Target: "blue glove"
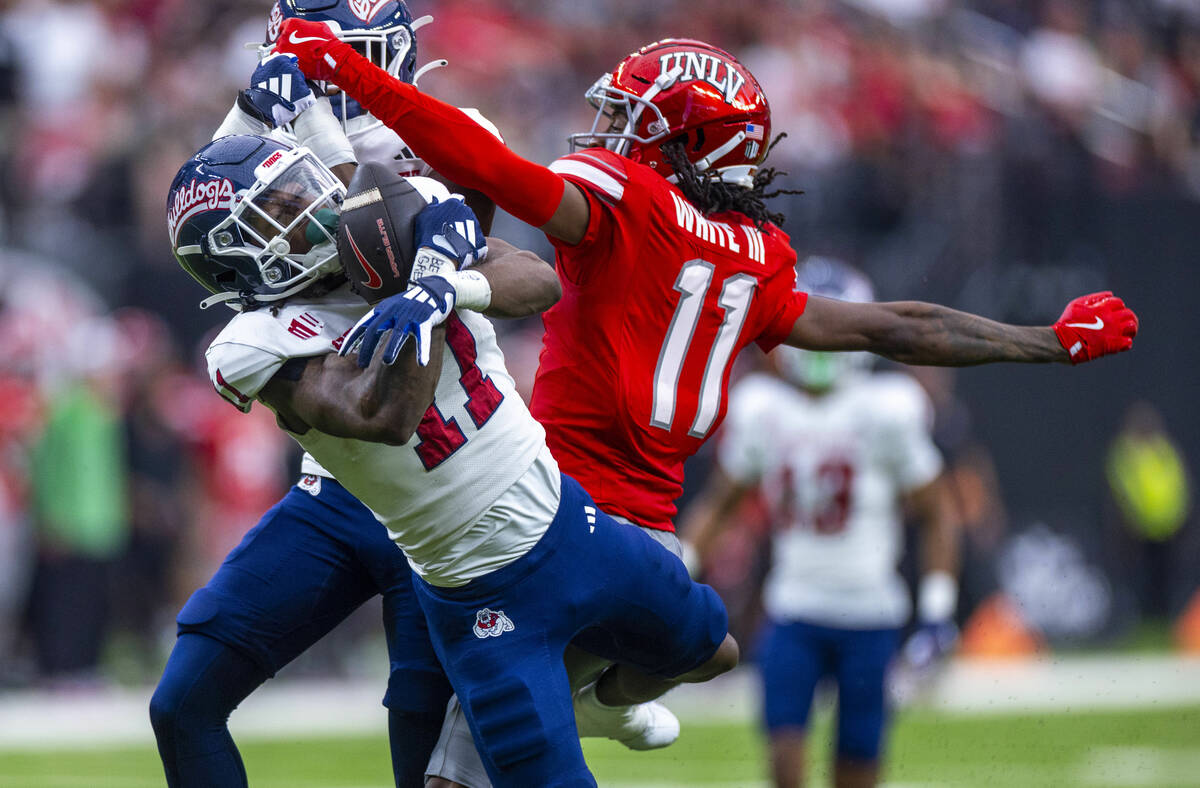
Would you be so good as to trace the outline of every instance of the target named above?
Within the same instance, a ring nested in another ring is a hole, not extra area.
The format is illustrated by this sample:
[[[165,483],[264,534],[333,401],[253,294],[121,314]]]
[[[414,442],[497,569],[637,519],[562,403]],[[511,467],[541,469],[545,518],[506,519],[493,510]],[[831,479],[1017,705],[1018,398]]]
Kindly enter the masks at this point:
[[[414,231],[414,241],[417,249],[428,248],[452,260],[459,271],[485,259],[488,251],[484,234],[476,216],[459,195],[455,195],[448,199],[428,205],[416,217]]]
[[[238,93],[238,104],[241,109],[265,123],[278,127],[290,122],[317,102],[317,98],[300,70],[295,55],[275,53],[262,60],[250,78],[251,87]]]
[[[391,330],[392,334],[383,352],[383,363],[393,364],[410,336],[416,340],[417,360],[422,367],[429,363],[432,328],[444,321],[454,309],[457,294],[454,288],[444,277],[428,276],[417,281],[404,292],[383,300],[362,318],[351,330],[339,351],[339,355],[347,355],[354,344],[361,338],[357,359],[358,366],[364,368],[368,366],[383,335]]]
[[[958,639],[958,629],[951,620],[934,622],[924,622],[911,634],[902,647],[901,653],[906,665],[914,671],[920,673],[928,671],[938,666],[953,651]]]

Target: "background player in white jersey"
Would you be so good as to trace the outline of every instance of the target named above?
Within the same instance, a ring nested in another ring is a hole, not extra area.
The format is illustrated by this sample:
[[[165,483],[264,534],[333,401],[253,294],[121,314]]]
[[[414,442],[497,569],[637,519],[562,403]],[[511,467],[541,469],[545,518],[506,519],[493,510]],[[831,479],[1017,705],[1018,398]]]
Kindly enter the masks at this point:
[[[221,394],[240,406],[255,397],[276,412],[278,423],[385,525],[414,568],[414,590],[428,622],[435,651],[457,693],[493,785],[594,785],[578,742],[562,650],[573,640],[599,656],[627,661],[654,675],[702,681],[736,664],[737,644],[728,636],[724,607],[711,588],[690,582],[682,565],[640,530],[624,527],[599,510],[575,481],[559,473],[540,427],[516,394],[487,320],[465,309],[483,309],[498,292],[478,273],[423,276],[407,291],[383,300],[363,319],[368,307],[340,285],[342,271],[325,218],[345,195],[334,175],[305,148],[291,149],[265,138],[238,135],[211,142],[181,169],[172,186],[167,219],[180,265],[212,291],[234,293],[244,310],[219,334],[207,353],[210,376]],[[444,222],[422,229],[422,212],[415,231],[434,258],[449,234]],[[448,199],[432,181],[410,182],[426,198]],[[361,340],[357,364],[339,355]],[[381,354],[375,347],[390,334]]]
[[[774,783],[781,788],[800,786],[805,780],[805,737],[814,691],[820,679],[832,676],[838,688],[836,785],[843,786],[875,785],[886,717],[885,679],[910,608],[909,593],[897,567],[904,546],[903,513],[910,510],[922,525],[923,576],[918,596],[918,642],[943,650],[953,642],[957,555],[957,526],[938,479],[943,461],[931,438],[932,407],[918,383],[906,374],[869,372],[870,355],[859,353],[824,353],[781,347],[771,354],[779,374],[754,373],[732,387],[729,415],[720,440],[715,472],[680,526],[701,560],[712,555],[717,536],[731,523],[739,505],[756,488],[763,492],[773,523],[772,562],[762,595],[769,623],[760,645],[764,717],[769,736]],[[858,302],[872,301],[871,285],[864,276],[839,261],[813,257],[799,268],[798,285],[808,293]]]

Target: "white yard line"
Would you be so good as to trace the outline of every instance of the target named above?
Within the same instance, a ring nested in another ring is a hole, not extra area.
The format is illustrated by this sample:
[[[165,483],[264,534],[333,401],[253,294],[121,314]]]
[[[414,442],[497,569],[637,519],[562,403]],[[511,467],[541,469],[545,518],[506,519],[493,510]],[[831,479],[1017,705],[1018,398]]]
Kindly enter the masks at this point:
[[[1068,713],[1072,711],[1187,706],[1200,704],[1200,659],[1153,655],[1094,656],[1090,655],[1018,661],[958,661],[941,677],[928,698],[930,707],[949,713],[989,715],[1000,713]]]
[[[988,715],[1024,713],[1065,713],[1111,709],[1200,705],[1200,660],[1163,656],[1087,656],[1013,662],[955,662],[924,697],[923,706],[952,714]],[[63,693],[23,692],[0,695],[0,749],[23,750],[149,745],[153,741],[148,718],[149,689],[136,690]],[[380,703],[384,687],[374,682],[293,682],[272,682],[249,698],[232,716],[231,728],[238,739],[348,735],[386,735],[386,714]],[[684,722],[755,720],[758,706],[756,674],[750,669],[743,669],[704,685],[684,686],[672,692],[666,700]]]
[[[1191,749],[1148,747],[1102,747],[1088,754],[1075,769],[1075,775],[1080,785],[1095,786],[1193,785],[1200,781],[1200,751]]]

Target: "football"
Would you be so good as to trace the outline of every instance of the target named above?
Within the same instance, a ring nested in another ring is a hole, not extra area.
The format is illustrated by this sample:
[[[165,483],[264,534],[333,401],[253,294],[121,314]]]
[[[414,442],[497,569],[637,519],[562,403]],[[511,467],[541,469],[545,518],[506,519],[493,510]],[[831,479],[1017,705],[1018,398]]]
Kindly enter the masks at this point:
[[[349,185],[338,228],[337,245],[340,259],[354,291],[371,304],[407,289],[414,258],[413,227],[416,215],[426,206],[426,200],[406,179],[393,173],[383,164],[368,162],[359,165]]]

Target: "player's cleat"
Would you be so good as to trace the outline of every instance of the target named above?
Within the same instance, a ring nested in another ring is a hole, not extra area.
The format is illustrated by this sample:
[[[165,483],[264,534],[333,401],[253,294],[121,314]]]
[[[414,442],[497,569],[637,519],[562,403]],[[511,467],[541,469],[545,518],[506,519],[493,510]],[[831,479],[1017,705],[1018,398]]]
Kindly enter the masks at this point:
[[[676,716],[663,704],[653,701],[631,706],[612,707],[606,705],[597,700],[594,681],[577,692],[573,699],[577,725],[580,737],[593,737],[614,739],[632,750],[650,750],[669,746],[679,737],[680,725]]]

